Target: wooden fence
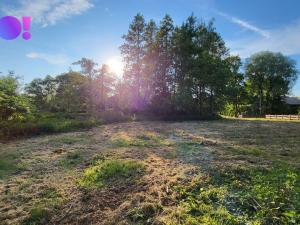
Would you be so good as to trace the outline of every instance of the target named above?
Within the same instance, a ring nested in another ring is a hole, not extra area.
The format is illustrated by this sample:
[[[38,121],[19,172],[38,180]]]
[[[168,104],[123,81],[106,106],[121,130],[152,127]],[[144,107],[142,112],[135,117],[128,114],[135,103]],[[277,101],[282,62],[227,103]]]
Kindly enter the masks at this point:
[[[291,120],[300,120],[300,115],[266,115],[265,118],[270,119],[276,119]]]

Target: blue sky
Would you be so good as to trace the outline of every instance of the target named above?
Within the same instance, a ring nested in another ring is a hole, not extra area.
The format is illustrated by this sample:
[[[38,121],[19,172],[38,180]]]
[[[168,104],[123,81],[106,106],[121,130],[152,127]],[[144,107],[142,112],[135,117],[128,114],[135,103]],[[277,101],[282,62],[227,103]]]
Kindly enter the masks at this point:
[[[263,50],[279,51],[291,57],[297,61],[297,67],[300,71],[300,1],[292,0],[225,0],[99,0],[2,0],[0,4],[0,17],[7,15],[18,16],[32,16],[32,25],[31,29],[32,39],[27,42],[20,37],[12,41],[6,41],[0,38],[0,71],[5,72],[9,70],[13,70],[24,79],[25,83],[37,77],[43,77],[48,74],[56,75],[68,70],[73,62],[83,57],[91,58],[100,64],[110,59],[119,57],[120,55],[118,47],[122,44],[121,36],[126,33],[129,24],[136,12],[141,12],[147,20],[151,18],[158,22],[167,13],[172,16],[176,24],[181,24],[191,13],[200,18],[207,20],[214,18],[217,31],[221,34],[232,54],[238,54],[244,59],[256,52]],[[300,78],[293,89],[292,94],[300,96]]]

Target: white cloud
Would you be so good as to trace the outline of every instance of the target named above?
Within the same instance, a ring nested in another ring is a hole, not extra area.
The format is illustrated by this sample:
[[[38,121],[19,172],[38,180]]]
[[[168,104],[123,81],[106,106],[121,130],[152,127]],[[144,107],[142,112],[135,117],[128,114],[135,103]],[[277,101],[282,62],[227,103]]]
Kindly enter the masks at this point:
[[[233,23],[237,24],[237,25],[241,26],[241,27],[254,32],[260,35],[265,38],[269,38],[270,37],[270,33],[266,30],[260,28],[251,24],[247,21],[241,19],[221,12],[215,12],[219,15],[229,20]]]
[[[254,53],[265,50],[277,52],[281,52],[286,55],[296,55],[300,54],[300,43],[299,39],[300,35],[300,20],[296,22],[286,26],[275,29],[269,31],[270,35],[269,38],[260,37],[256,38],[240,38],[236,40],[227,41],[227,44],[233,54],[239,54],[243,58],[248,57]]]
[[[26,55],[27,58],[34,59],[38,59],[43,60],[50,64],[57,65],[62,65],[67,64],[69,60],[67,56],[60,54],[49,54],[43,53],[31,52]]]
[[[16,7],[10,7],[2,8],[2,11],[10,15],[21,17],[22,16],[31,16],[34,23],[40,24],[44,27],[50,25],[55,25],[57,22],[67,18],[69,18],[75,15],[79,15],[93,7],[91,0],[18,0],[18,3]]]

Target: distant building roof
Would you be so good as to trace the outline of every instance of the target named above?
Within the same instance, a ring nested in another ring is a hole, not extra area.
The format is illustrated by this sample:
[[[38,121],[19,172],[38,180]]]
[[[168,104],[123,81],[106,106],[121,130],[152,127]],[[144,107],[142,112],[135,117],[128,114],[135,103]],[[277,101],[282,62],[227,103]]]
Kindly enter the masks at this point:
[[[286,96],[284,100],[286,104],[291,105],[300,105],[300,99],[297,97],[292,97]]]

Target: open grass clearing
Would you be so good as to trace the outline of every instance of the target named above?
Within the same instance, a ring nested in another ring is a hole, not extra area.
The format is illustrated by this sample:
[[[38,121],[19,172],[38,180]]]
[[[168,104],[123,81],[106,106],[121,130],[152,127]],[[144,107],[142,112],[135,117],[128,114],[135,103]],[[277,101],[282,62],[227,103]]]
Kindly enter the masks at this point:
[[[87,131],[37,137],[0,145],[0,161],[9,162],[8,167],[2,164],[2,176],[0,180],[0,224],[72,224],[76,223],[99,224],[249,224],[299,224],[299,185],[300,155],[299,151],[300,141],[300,124],[293,122],[230,120],[220,120],[216,121],[182,122],[135,122],[105,125]]]

